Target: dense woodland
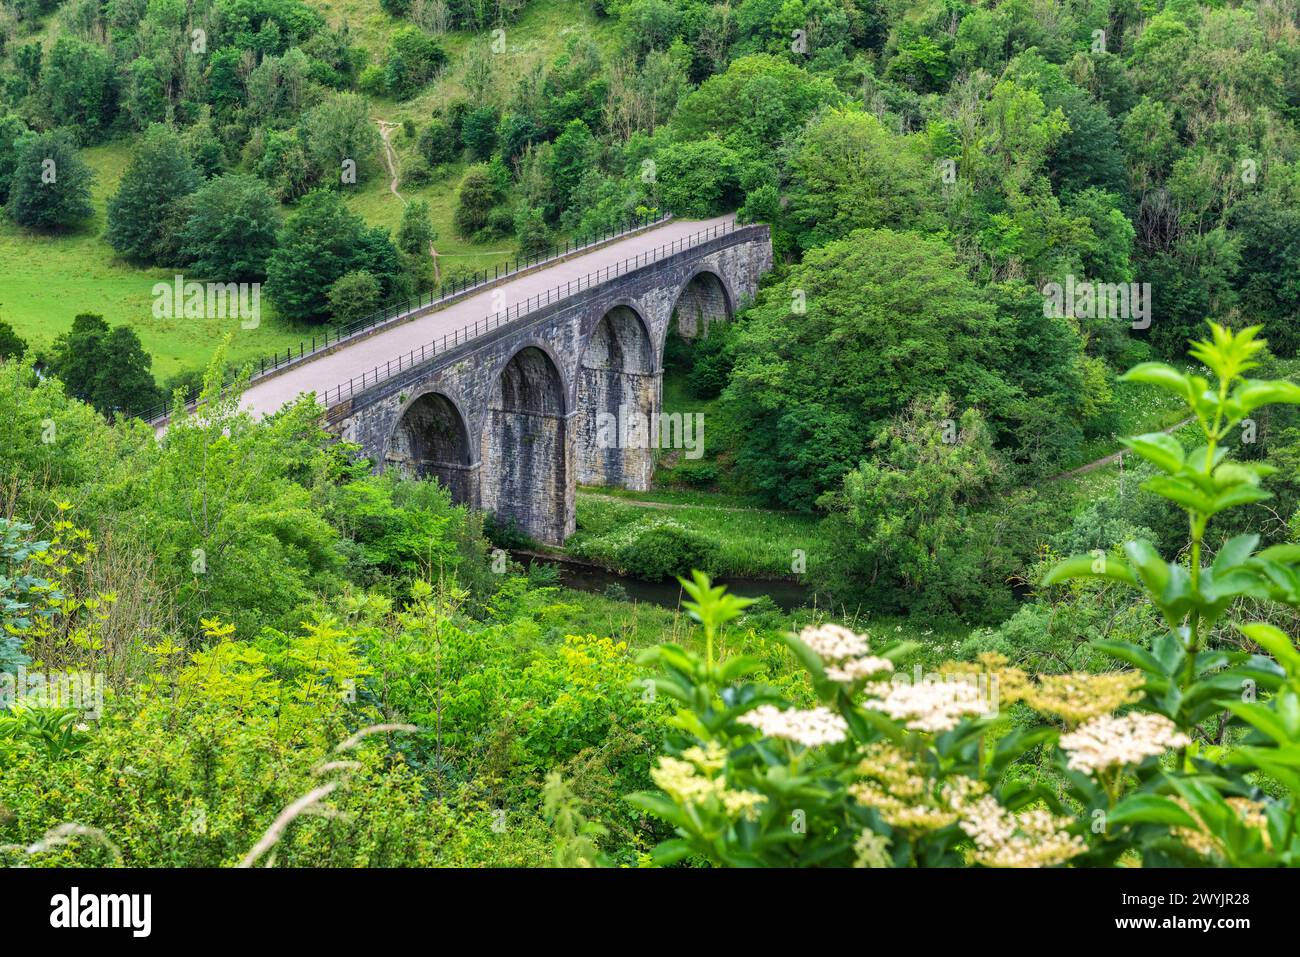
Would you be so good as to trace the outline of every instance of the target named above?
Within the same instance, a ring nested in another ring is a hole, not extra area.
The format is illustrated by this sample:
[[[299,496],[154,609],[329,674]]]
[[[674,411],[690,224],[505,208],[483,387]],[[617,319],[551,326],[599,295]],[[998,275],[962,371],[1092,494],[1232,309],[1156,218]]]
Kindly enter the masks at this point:
[[[0,672],[103,674],[107,701],[95,720],[29,699],[0,710],[0,857],[6,864],[171,866],[740,865],[821,866],[1241,865],[1300,863],[1300,556],[1300,272],[1300,3],[863,0],[549,0],[492,4],[442,0],[3,0],[0,29]],[[669,337],[664,406],[705,413],[709,445],[699,461],[661,453],[651,494],[579,493],[578,532],[563,551],[633,578],[684,581],[679,609],[562,587],[553,566],[505,561],[518,531],[456,505],[436,482],[382,474],[329,434],[309,397],[260,422],[237,410],[248,359],[486,267],[658,212],[696,219],[728,212],[771,227],[775,265],[758,296],[698,341]],[[262,283],[268,305],[261,329],[153,320],[146,290],[177,273],[203,280]],[[1083,282],[1151,290],[1146,316],[1048,308],[1044,289]],[[808,603],[790,612],[710,586],[708,574],[799,581]],[[177,410],[161,442],[137,413],[201,387],[202,415]],[[268,834],[283,807],[321,788],[309,812]],[[22,270],[37,254],[45,299]]]

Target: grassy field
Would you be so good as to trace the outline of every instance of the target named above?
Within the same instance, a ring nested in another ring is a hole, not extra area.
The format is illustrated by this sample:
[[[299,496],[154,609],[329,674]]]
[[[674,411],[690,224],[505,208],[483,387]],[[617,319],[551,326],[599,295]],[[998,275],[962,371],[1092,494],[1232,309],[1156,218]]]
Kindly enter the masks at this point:
[[[176,269],[140,269],[118,257],[103,239],[108,198],[115,192],[130,158],[132,142],[123,140],[86,149],[83,155],[96,174],[93,219],[74,233],[43,237],[0,219],[0,317],[37,349],[47,347],[82,312],[99,312],[113,325],[126,324],[134,328],[153,359],[154,376],[162,381],[179,372],[206,367],[219,343],[231,335],[230,356],[236,363],[297,345],[312,329],[285,323],[263,297],[260,327],[243,330],[237,320],[155,319],[152,314],[153,284],[172,280]],[[573,0],[535,0],[516,23],[508,26],[506,52],[493,55],[493,86],[505,95],[525,72],[554,58],[572,36],[609,37],[609,24],[598,21],[588,7]],[[453,223],[456,193],[465,166],[458,164],[439,171],[436,180],[418,189],[399,188],[406,199],[426,199],[430,204],[442,269],[489,269],[514,257],[517,248],[511,238],[477,245],[457,236]],[[374,101],[373,117],[398,122],[409,118],[422,128],[438,107],[452,98],[466,96],[463,81],[473,47],[487,44],[489,37],[456,32],[440,38],[450,57],[449,69],[419,96],[403,103],[382,99]],[[311,3],[335,26],[346,23],[354,41],[379,61],[392,33],[405,22],[386,15],[375,0],[336,0]],[[373,160],[370,175],[344,196],[349,206],[371,224],[397,229],[404,203],[391,193],[382,150]],[[398,127],[391,135],[399,164],[414,152],[415,142]]]
[[[70,327],[74,316],[82,312],[101,313],[111,325],[131,325],[154,360],[153,371],[160,380],[182,370],[206,365],[218,343],[232,334],[231,357],[240,360],[284,348],[300,339],[302,331],[288,327],[274,317],[273,309],[263,300],[261,325],[255,330],[242,330],[238,319],[157,319],[152,315],[153,285],[161,281],[172,282],[175,270],[137,268],[118,257],[103,239],[107,199],[114,193],[131,154],[128,143],[114,143],[84,150],[84,156],[97,175],[92,197],[96,211],[93,220],[71,235],[45,236],[22,229],[6,219],[0,219],[0,268],[5,276],[0,285],[0,316],[34,347],[45,347]]]
[[[629,601],[589,592],[560,588],[557,599],[565,605],[565,626],[571,633],[606,635],[639,649],[667,641],[698,650],[702,644],[699,628],[684,612],[644,602]],[[969,636],[970,628],[959,624],[935,625],[916,622],[904,617],[881,615],[844,614],[824,608],[806,607],[786,614],[765,603],[765,607],[756,606],[736,621],[730,630],[732,642],[751,629],[760,633],[781,630],[797,630],[807,624],[830,616],[860,631],[868,632],[882,642],[911,641],[921,646],[914,659],[928,668],[955,657],[959,644]]]

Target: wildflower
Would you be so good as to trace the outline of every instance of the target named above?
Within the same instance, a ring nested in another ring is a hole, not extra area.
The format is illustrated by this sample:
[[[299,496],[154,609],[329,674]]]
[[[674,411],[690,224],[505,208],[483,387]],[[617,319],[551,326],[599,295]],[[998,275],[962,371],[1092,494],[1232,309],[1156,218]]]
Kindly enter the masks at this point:
[[[831,665],[825,668],[826,677],[830,680],[841,683],[847,684],[885,672],[893,672],[893,663],[886,659],[875,656],[868,656],[860,658],[852,659],[840,665]]]
[[[727,789],[722,789],[717,795],[728,817],[752,820],[756,819],[758,808],[767,800],[764,796],[755,792],[744,790],[739,791]]]
[[[940,666],[939,673],[945,676],[963,676],[978,687],[982,681],[989,689],[996,688],[997,701],[1015,702],[1023,699],[1030,684],[1028,676],[1022,669],[1010,666],[1007,658],[998,652],[984,652],[978,655],[975,662],[959,662],[949,661]]]
[[[752,791],[728,789],[725,776],[710,777],[702,774],[693,762],[660,755],[656,768],[651,769],[650,775],[655,784],[680,805],[707,805],[715,802],[728,817],[754,819],[758,808],[767,799],[762,795]],[[695,752],[708,754],[697,747],[687,751],[688,756]],[[716,745],[710,745],[710,751],[716,749]]]
[[[794,710],[782,711],[771,705],[763,705],[737,719],[742,723],[755,727],[766,737],[786,739],[807,747],[837,743],[846,739],[848,727],[847,723],[842,717],[824,706],[808,710]]]
[[[857,634],[847,628],[831,623],[824,623],[818,626],[809,626],[804,628],[799,635],[801,641],[826,662],[837,662],[849,658],[854,658],[867,654],[869,650],[868,636]]]
[[[1179,731],[1171,720],[1159,714],[1140,712],[1131,712],[1121,716],[1104,716],[1093,718],[1073,732],[1060,737],[1060,746],[1070,754],[1068,768],[1092,774],[1107,768],[1141,763],[1146,758],[1163,754],[1167,749],[1186,747],[1191,740]]]
[[[1172,827],[1170,833],[1203,858],[1222,858],[1222,838],[1211,829],[1186,799],[1179,796],[1172,799],[1197,822],[1198,827]],[[1259,831],[1264,849],[1272,851],[1272,837],[1269,831],[1264,803],[1246,798],[1234,796],[1226,798],[1225,802],[1234,810],[1242,825]]]
[[[1138,690],[1145,680],[1139,672],[1113,672],[1098,674],[1076,672],[1071,674],[1040,677],[1036,685],[1031,683],[1027,688],[1024,697],[1027,703],[1039,712],[1057,716],[1072,725],[1103,715],[1111,714],[1123,706],[1136,702],[1140,696]]]
[[[714,780],[700,775],[694,765],[689,762],[666,756],[660,756],[656,767],[650,771],[651,778],[658,787],[680,804],[690,804],[701,803],[715,794]]]
[[[904,721],[908,729],[936,733],[951,730],[966,716],[983,714],[988,710],[977,687],[967,681],[946,681],[908,684],[890,684],[878,683],[867,687],[868,697],[863,707],[884,712],[896,720]]]
[[[1038,867],[1058,865],[1085,851],[1087,846],[1083,839],[1067,831],[1071,819],[1056,816],[1041,807],[1014,814],[1004,808],[992,796],[984,795],[969,803],[962,812],[961,827],[973,841],[972,863],[990,867]]]
[[[848,792],[858,804],[875,809],[890,826],[912,831],[935,830],[955,823],[958,817],[950,797],[941,789],[936,794],[935,782],[925,774],[914,758],[895,746],[878,741],[868,748],[856,769],[862,779],[848,786]],[[979,783],[971,781],[971,786],[982,787]]]
[[[887,850],[891,843],[889,839],[869,830],[862,831],[854,845],[854,849],[856,857],[854,867],[859,868],[884,868],[892,866],[892,862],[888,855]]]
[[[830,623],[817,626],[807,626],[799,635],[800,640],[811,650],[821,658],[825,665],[825,675],[829,680],[845,684],[851,684],[880,673],[893,671],[893,663],[886,659],[869,655],[869,635],[858,634],[845,627]]]
[[[703,748],[698,746],[692,747],[683,752],[683,757],[702,770],[710,772],[720,771],[725,767],[727,752],[715,742],[711,741]]]

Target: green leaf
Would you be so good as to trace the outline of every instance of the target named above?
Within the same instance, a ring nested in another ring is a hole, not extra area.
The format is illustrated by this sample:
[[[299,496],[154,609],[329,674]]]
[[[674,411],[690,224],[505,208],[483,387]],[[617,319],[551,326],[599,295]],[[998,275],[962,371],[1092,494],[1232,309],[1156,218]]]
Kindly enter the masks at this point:
[[[1186,509],[1203,513],[1210,513],[1214,504],[1209,496],[1200,491],[1194,484],[1186,479],[1166,476],[1156,476],[1143,483],[1142,488],[1176,503]]]
[[[782,633],[781,638],[791,649],[802,666],[817,680],[825,680],[824,664],[820,656],[806,645],[795,633]]]
[[[651,792],[637,792],[626,796],[626,800],[635,807],[676,826],[689,828],[690,823],[679,807],[672,801],[663,795]]]
[[[719,681],[723,683],[730,683],[740,678],[758,671],[764,667],[763,662],[754,656],[742,656],[729,659],[720,666],[718,674]]]
[[[672,839],[661,843],[651,850],[650,855],[653,862],[658,866],[669,866],[689,856],[692,852],[692,848],[686,841],[679,839]]]
[[[1281,544],[1262,549],[1255,558],[1284,564],[1291,564],[1300,562],[1300,544]]]
[[[1158,595],[1163,595],[1169,585],[1171,576],[1170,567],[1161,557],[1154,547],[1144,540],[1128,541],[1124,546],[1124,551],[1148,590]]]
[[[1210,473],[1220,464],[1227,454],[1227,450],[1221,446],[1217,446],[1212,454],[1208,445],[1200,445],[1186,456],[1186,466],[1195,473]],[[1194,474],[1187,477],[1199,479],[1204,477]]]
[[[1259,541],[1259,536],[1254,534],[1244,534],[1235,536],[1224,543],[1216,555],[1212,566],[1217,573],[1223,573],[1228,569],[1243,563],[1248,559]]]
[[[1196,820],[1181,807],[1168,797],[1152,794],[1134,794],[1121,801],[1107,816],[1107,824],[1152,823],[1195,828],[1199,827]]]
[[[1212,515],[1227,509],[1266,500],[1272,498],[1272,493],[1252,485],[1244,484],[1230,487],[1216,496],[1208,509],[1201,509],[1206,514]]]
[[[1097,557],[1075,556],[1062,562],[1049,571],[1041,583],[1045,586],[1052,585],[1075,579],[1101,578],[1124,582],[1135,587],[1139,585],[1137,577],[1129,566],[1123,561],[1107,555]]]
[[[1095,641],[1091,645],[1106,654],[1132,665],[1149,674],[1164,676],[1166,672],[1160,662],[1145,648],[1128,642],[1106,641]]]
[[[1122,439],[1122,443],[1165,472],[1172,474],[1177,472],[1183,467],[1185,452],[1181,444],[1171,435],[1160,432]]]
[[[690,691],[678,682],[665,678],[648,678],[635,683],[643,688],[647,683],[655,689],[655,694],[663,693],[689,707],[692,703],[692,696]]]
[[[1187,376],[1167,364],[1155,362],[1144,362],[1134,367],[1121,377],[1121,381],[1139,382],[1153,385],[1171,392],[1191,402],[1195,395],[1191,382]]]
[[[1279,403],[1284,404],[1300,404],[1300,385],[1282,380],[1255,380],[1247,379],[1233,390],[1231,397],[1242,409],[1245,414],[1264,405]]]
[[[1269,653],[1292,674],[1300,672],[1300,655],[1291,639],[1287,634],[1271,624],[1261,622],[1238,625],[1238,630],[1249,639]]]
[[[1268,707],[1257,702],[1248,702],[1228,700],[1222,703],[1225,708],[1279,744],[1286,745],[1291,740],[1284,722]]]

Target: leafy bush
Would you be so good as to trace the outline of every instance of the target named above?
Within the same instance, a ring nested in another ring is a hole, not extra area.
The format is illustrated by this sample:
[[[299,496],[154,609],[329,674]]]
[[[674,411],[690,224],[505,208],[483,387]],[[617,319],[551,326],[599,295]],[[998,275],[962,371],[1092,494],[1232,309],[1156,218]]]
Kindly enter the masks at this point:
[[[719,396],[730,377],[734,359],[732,348],[735,337],[735,324],[714,322],[709,325],[705,337],[694,344],[691,366],[687,379],[687,388],[691,396],[702,399],[710,399]]]
[[[635,538],[617,550],[616,557],[617,563],[624,572],[646,580],[661,580],[683,574],[692,569],[710,570],[717,567],[719,549],[717,545],[698,533],[674,522],[662,521],[638,531]]]
[[[401,166],[400,178],[403,185],[414,188],[425,186],[433,180],[433,171],[426,159],[418,154],[407,159]]]
[[[49,370],[61,379],[71,393],[89,403],[104,415],[122,412],[137,413],[155,406],[162,397],[150,370],[152,356],[145,351],[134,329],[126,324],[110,328],[101,315],[83,313],[75,316],[70,330],[56,339],[48,363]]]
[[[27,350],[27,343],[20,337],[16,333],[10,324],[0,321],[0,361],[12,359],[21,359]]]
[[[27,133],[18,138],[14,147],[15,155],[6,204],[7,212],[17,224],[30,228],[49,231],[72,227],[89,218],[95,212],[90,193],[96,176],[81,157],[73,138],[65,129],[43,134]],[[52,182],[47,182],[49,169],[57,169],[57,178]]]
[[[342,275],[330,285],[327,296],[332,316],[338,323],[346,325],[364,318],[377,310],[381,304],[381,291],[379,283],[372,274],[364,270],[353,270]]]
[[[519,525],[516,519],[512,515],[502,518],[494,514],[485,515],[483,532],[486,538],[495,546],[502,549],[510,550],[528,548],[536,544],[531,538]]]
[[[428,801],[416,772],[390,756],[398,738],[410,730],[374,734],[340,749],[358,725],[377,724],[375,710],[351,690],[369,671],[351,634],[325,619],[305,625],[299,636],[266,633],[253,642],[235,640],[233,629],[216,621],[207,622],[207,648],[179,664],[181,649],[166,643],[151,649],[158,663],[152,679],[135,693],[114,699],[99,726],[87,735],[76,731],[76,751],[55,747],[59,717],[15,731],[15,743],[1,752],[0,803],[10,811],[0,826],[0,844],[9,863],[26,860],[24,849],[57,822],[74,821],[103,835],[105,848],[74,840],[37,853],[34,861],[45,865],[122,863],[133,866],[228,866],[246,859],[256,840],[289,803],[311,792],[317,809],[331,804],[330,813],[297,818],[274,842],[273,860],[281,866],[420,866],[500,862],[538,865],[549,856],[549,842],[537,816],[515,815],[507,834],[495,834],[498,815],[473,793]]]
[[[1148,541],[1128,541],[1123,558],[1101,551],[1068,560],[1048,573],[1045,586],[1097,579],[1139,591],[1164,625],[1150,641],[1097,641],[1093,647],[1127,670],[1034,677],[993,652],[975,664],[950,663],[919,684],[892,672],[914,652],[908,645],[873,645],[870,638],[833,625],[812,626],[786,638],[822,703],[799,709],[776,690],[750,680],[762,665],[750,656],[721,656],[722,629],[748,605],[698,574],[684,586],[692,598],[685,606],[706,633],[703,655],[663,644],[642,657],[659,668],[654,687],[679,704],[666,752],[651,773],[659,791],[631,796],[631,803],[671,825],[677,834],[652,852],[660,864],[697,856],[719,865],[996,866],[1226,865],[1293,866],[1300,862],[1300,652],[1290,637],[1269,622],[1224,624],[1230,609],[1254,609],[1240,599],[1300,607],[1300,548],[1290,543],[1257,551],[1258,535],[1235,535],[1206,566],[1201,563],[1206,528],[1213,515],[1269,497],[1259,484],[1270,467],[1228,460],[1220,443],[1243,418],[1269,403],[1300,404],[1300,385],[1245,378],[1263,347],[1255,327],[1234,333],[1212,324],[1212,339],[1194,344],[1191,353],[1215,375],[1217,384],[1156,362],[1138,365],[1127,376],[1179,395],[1198,420],[1204,443],[1189,452],[1167,433],[1138,436],[1126,444],[1160,471],[1144,488],[1177,504],[1190,518],[1191,548],[1166,562]]]
[[[459,188],[456,211],[454,215],[456,226],[462,236],[472,237],[488,226],[489,216],[500,197],[498,189],[487,168],[483,166],[475,166],[466,171]],[[509,226],[513,228],[513,221]]]
[[[432,168],[456,161],[461,147],[455,129],[452,124],[443,119],[435,117],[419,135],[418,148],[420,153]]]

